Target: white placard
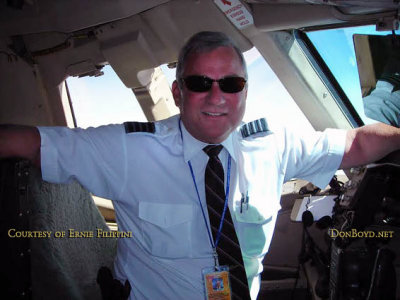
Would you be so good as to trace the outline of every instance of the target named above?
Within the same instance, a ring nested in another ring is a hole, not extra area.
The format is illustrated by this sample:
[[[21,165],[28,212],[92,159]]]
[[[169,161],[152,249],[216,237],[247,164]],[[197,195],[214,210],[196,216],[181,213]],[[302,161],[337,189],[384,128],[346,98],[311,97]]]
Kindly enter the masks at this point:
[[[312,213],[315,221],[316,221],[325,216],[332,216],[332,210],[335,203],[334,200],[337,196],[335,195],[331,195],[327,196],[314,196],[306,197],[302,199],[297,199],[293,207],[291,215],[291,221],[301,221],[303,212],[307,209]]]
[[[238,0],[214,0],[214,2],[218,7],[233,24],[239,29],[243,29],[250,25],[254,24],[253,17],[244,5]]]

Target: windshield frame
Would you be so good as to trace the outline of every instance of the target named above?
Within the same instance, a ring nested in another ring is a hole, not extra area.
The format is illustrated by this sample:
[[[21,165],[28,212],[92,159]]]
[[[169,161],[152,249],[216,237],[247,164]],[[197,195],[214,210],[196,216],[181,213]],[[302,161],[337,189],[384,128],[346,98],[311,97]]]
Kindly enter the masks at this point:
[[[300,30],[293,30],[292,34],[316,72],[326,86],[326,87],[331,94],[337,104],[346,116],[352,127],[359,127],[364,125],[364,122],[342,88],[326,63],[305,32]]]

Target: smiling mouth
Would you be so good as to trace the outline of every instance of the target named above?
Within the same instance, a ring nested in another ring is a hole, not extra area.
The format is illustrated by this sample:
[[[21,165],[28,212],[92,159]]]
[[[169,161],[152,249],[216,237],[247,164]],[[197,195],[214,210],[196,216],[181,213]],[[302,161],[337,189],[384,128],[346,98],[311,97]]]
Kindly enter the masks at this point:
[[[216,117],[228,115],[226,113],[222,113],[208,112],[204,112],[202,113],[208,116]]]

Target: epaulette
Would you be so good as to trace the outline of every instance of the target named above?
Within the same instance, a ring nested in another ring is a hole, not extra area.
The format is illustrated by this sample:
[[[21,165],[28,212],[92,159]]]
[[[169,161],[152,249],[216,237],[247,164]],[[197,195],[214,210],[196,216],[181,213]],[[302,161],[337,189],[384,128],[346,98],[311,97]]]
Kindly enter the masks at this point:
[[[128,135],[128,133],[138,132],[142,132],[155,133],[155,124],[152,122],[124,122],[125,131]]]
[[[241,126],[240,130],[243,138],[249,137],[249,136],[260,133],[268,132],[271,130],[269,130],[267,122],[265,118],[261,118],[261,119],[256,120],[245,124]]]

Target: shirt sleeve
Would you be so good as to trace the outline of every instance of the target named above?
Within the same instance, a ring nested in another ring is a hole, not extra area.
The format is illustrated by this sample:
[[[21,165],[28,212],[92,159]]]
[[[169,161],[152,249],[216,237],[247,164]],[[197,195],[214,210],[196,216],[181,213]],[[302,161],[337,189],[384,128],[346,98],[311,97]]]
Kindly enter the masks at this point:
[[[321,188],[325,188],[339,167],[343,157],[345,147],[346,131],[337,129],[328,129],[323,132],[312,132],[304,133],[300,135],[286,130],[284,136],[284,141],[280,144],[284,147],[281,150],[285,177],[285,181],[295,178],[301,178],[309,181]]]
[[[121,187],[126,175],[126,151],[123,126],[119,125],[109,125],[96,128],[81,129],[79,128],[73,129],[62,127],[38,127],[41,138],[41,167],[43,180],[55,183],[67,183],[74,179],[78,180],[82,185],[92,193],[98,196],[116,200],[120,193]]]
[[[371,94],[363,98],[364,107],[365,115],[370,118],[374,120],[382,122],[396,127],[400,127],[400,90],[396,89],[391,83],[383,81],[378,81],[377,84],[376,89],[371,92]]]

